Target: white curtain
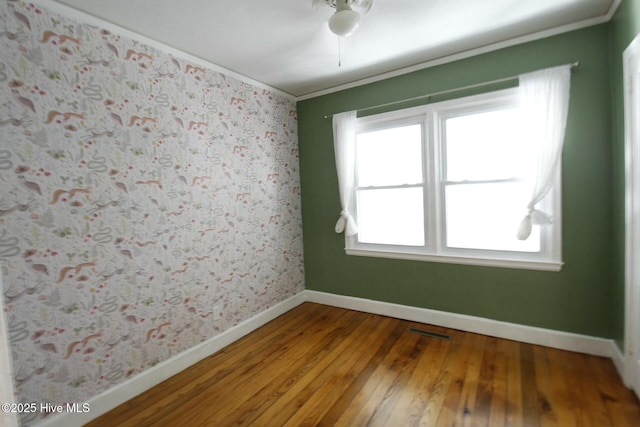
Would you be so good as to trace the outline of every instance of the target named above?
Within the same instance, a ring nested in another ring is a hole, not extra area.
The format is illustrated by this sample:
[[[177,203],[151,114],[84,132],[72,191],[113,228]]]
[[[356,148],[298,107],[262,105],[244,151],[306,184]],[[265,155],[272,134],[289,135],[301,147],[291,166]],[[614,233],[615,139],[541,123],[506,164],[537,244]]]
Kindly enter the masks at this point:
[[[533,225],[550,225],[553,219],[546,213],[536,208],[537,204],[541,202],[553,187],[554,178],[560,166],[569,102],[571,65],[565,65],[546,69],[519,76],[519,92],[521,107],[523,114],[523,137],[528,139],[528,146],[532,148],[531,154],[536,160],[536,166],[532,170],[531,176],[526,178],[531,187],[531,197],[527,207],[528,212],[521,222],[517,234],[518,239],[525,240],[529,237]]]
[[[349,111],[333,115],[333,128],[334,148],[339,187],[339,191],[342,210],[339,218],[335,226],[336,233],[340,233],[345,232],[348,237],[357,234],[357,227],[354,219],[348,211],[350,205],[354,184],[355,160],[356,138],[356,111]]]

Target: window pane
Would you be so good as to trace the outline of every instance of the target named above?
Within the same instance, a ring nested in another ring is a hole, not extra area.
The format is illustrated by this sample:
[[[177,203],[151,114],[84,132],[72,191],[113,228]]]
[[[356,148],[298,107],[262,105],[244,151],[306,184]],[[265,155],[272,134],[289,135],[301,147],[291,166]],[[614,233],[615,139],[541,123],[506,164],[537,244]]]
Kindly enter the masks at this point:
[[[422,183],[421,124],[412,125],[361,133],[357,137],[357,182],[360,187],[411,184]]]
[[[518,108],[513,108],[472,114],[446,119],[446,180],[451,181],[505,179],[521,176],[526,164],[527,156],[523,156],[523,148],[520,142],[518,120]]]
[[[534,226],[531,236],[525,241],[520,241],[515,237],[521,220],[526,212],[528,194],[521,183],[449,185],[446,188],[446,246],[460,248],[536,252],[540,252],[540,240],[539,227]]]
[[[423,188],[404,188],[401,189],[360,190],[357,195],[358,229],[358,241],[365,243],[387,244],[415,246],[424,246]]]

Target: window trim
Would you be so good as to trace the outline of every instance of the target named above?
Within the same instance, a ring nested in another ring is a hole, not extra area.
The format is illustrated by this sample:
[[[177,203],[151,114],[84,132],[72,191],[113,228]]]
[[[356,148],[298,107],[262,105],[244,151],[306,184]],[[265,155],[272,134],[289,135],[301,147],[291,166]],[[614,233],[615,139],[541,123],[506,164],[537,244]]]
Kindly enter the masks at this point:
[[[560,219],[551,225],[541,228],[541,251],[534,253],[445,247],[446,234],[444,194],[444,161],[442,144],[443,122],[448,118],[506,107],[517,104],[517,88],[507,89],[394,111],[357,118],[357,133],[413,124],[421,124],[423,143],[422,156],[425,226],[425,247],[417,247],[362,243],[357,241],[357,235],[349,237],[345,236],[345,251],[347,255],[446,263],[550,271],[560,271],[562,267],[562,209],[561,166],[556,174],[554,188],[541,205],[543,209],[552,208],[553,216]],[[358,187],[355,188],[349,209],[357,219],[357,195]]]

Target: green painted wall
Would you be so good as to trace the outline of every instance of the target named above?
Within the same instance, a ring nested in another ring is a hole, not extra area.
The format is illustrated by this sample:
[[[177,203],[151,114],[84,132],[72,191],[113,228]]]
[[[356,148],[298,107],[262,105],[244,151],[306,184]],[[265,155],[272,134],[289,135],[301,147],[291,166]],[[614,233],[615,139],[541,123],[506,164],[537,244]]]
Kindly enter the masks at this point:
[[[624,149],[624,109],[623,86],[623,52],[636,35],[640,33],[640,0],[624,0],[619,7],[610,23],[611,39],[610,55],[611,59],[612,128],[613,204],[613,251],[614,259],[612,319],[613,323],[613,337],[621,347],[624,340],[625,286],[624,279],[624,247],[625,243],[624,190],[625,180]]]
[[[339,92],[298,102],[298,110],[306,284],[308,289],[471,315],[528,325],[610,338],[614,332],[612,313],[612,194],[610,103],[609,25],[600,25],[585,29],[493,52]],[[365,107],[418,95],[495,79],[571,62],[580,59],[580,67],[573,72],[570,110],[563,159],[563,222],[564,268],[558,273],[347,256],[344,252],[344,238],[333,231],[340,210],[330,120],[323,119],[326,114]]]

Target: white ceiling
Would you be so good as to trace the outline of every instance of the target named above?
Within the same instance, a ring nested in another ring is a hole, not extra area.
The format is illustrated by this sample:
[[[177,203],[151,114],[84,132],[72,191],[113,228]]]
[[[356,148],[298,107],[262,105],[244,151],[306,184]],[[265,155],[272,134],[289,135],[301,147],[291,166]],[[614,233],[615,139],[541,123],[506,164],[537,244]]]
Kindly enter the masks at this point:
[[[426,66],[430,61],[479,49],[497,47],[514,38],[520,41],[607,21],[620,0],[375,0],[371,11],[362,18],[360,28],[350,37],[341,39],[341,66],[338,65],[338,38],[329,31],[326,21],[335,10],[327,6],[314,9],[310,0],[54,0],[134,32],[295,96],[304,98],[355,82],[404,69]]]

